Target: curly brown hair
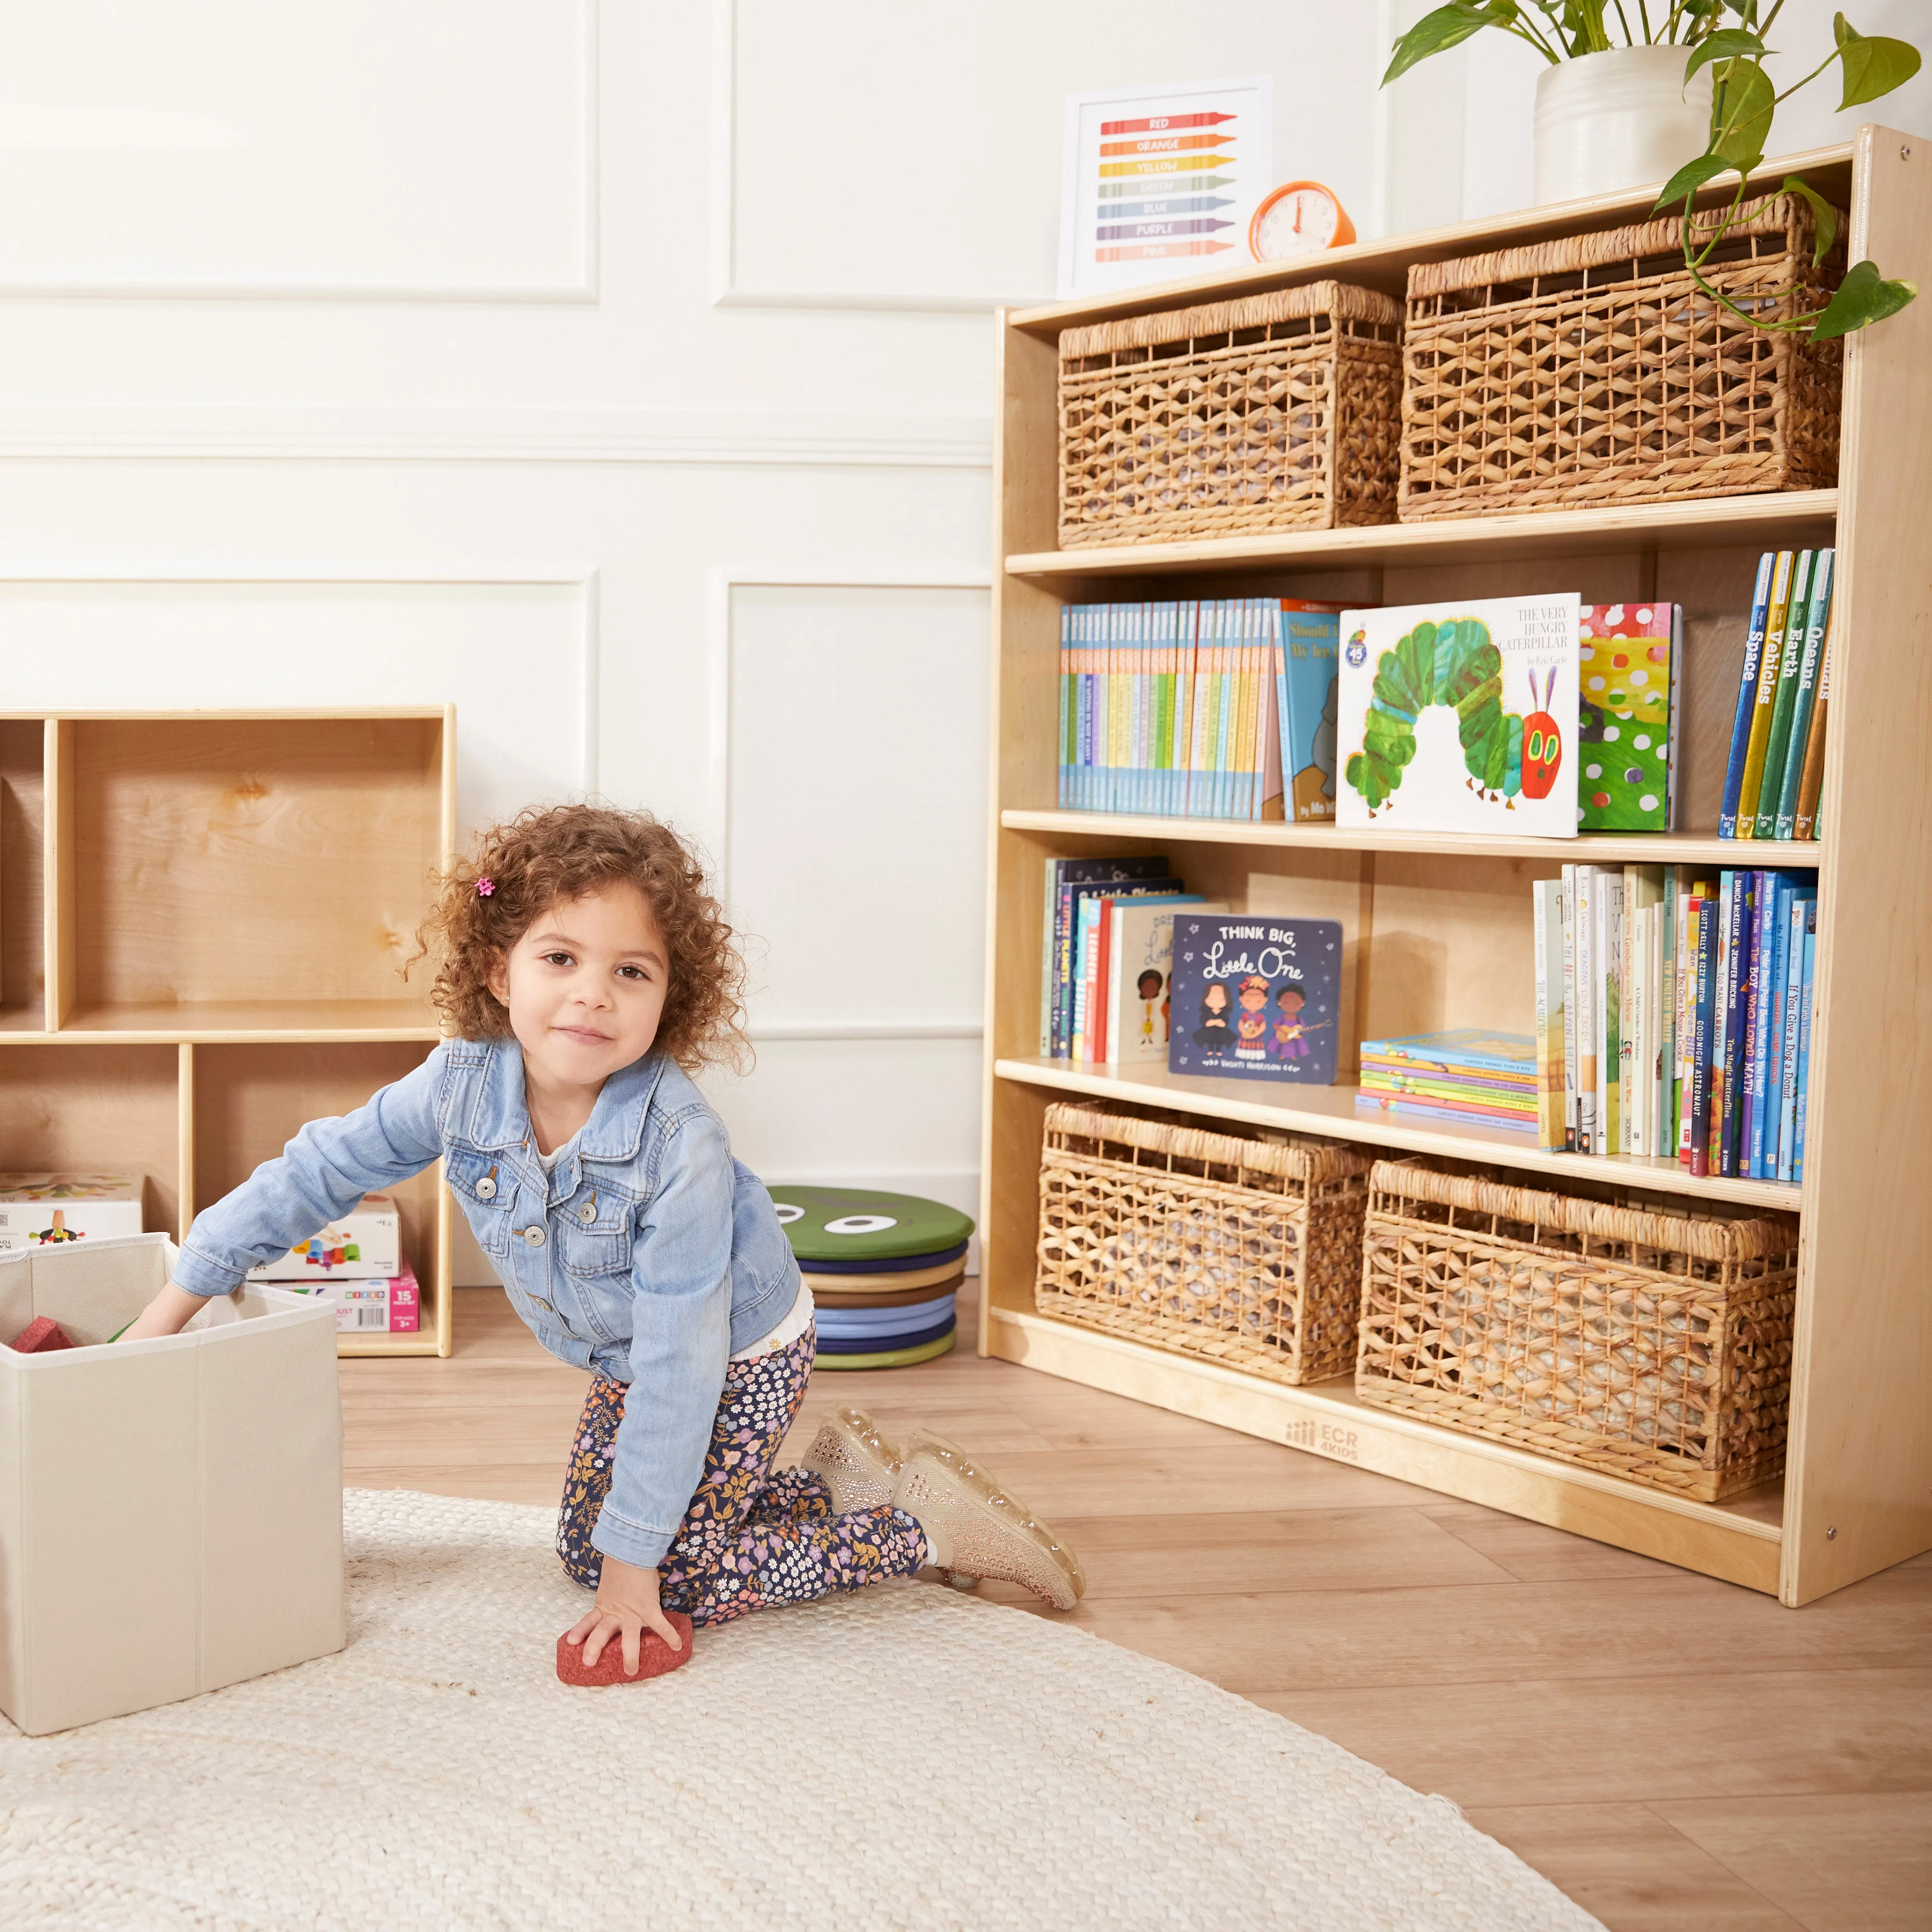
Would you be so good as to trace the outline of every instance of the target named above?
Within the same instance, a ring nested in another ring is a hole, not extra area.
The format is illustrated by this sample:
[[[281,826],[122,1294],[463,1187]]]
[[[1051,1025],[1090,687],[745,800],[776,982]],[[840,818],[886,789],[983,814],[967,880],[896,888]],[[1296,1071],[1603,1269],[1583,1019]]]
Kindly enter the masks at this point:
[[[537,919],[556,905],[622,881],[636,886],[651,908],[668,951],[668,986],[654,1046],[688,1072],[709,1061],[740,1062],[744,1054],[744,963],[720,903],[710,894],[703,866],[672,828],[646,812],[581,804],[532,808],[476,835],[470,850],[440,875],[436,901],[418,934],[416,960],[430,956],[436,964],[430,998],[460,1037],[482,1040],[510,1035],[508,1010],[489,988],[489,974]]]

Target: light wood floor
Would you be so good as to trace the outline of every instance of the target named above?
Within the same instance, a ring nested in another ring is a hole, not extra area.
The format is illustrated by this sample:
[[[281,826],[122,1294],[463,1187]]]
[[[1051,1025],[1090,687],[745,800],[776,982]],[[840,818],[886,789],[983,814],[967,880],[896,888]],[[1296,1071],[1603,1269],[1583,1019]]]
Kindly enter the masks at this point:
[[[896,1432],[925,1422],[983,1459],[1081,1550],[1090,1590],[1071,1618],[1102,1636],[1194,1671],[1336,1741],[1423,1792],[1443,1792],[1617,1932],[1895,1932],[1932,1927],[1932,1557],[1922,1558],[1796,1612],[1760,1595],[1358,1470],[994,1361],[960,1354],[910,1370],[817,1376],[793,1448],[801,1450],[820,1414],[856,1401]],[[584,1379],[542,1353],[495,1290],[460,1290],[453,1358],[345,1360],[341,1372],[350,1484],[552,1503]]]

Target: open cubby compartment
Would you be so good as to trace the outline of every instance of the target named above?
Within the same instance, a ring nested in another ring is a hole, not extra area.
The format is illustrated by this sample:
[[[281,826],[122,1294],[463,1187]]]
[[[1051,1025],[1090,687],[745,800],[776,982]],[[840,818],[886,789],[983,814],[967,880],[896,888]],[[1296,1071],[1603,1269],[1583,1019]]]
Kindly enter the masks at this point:
[[[419,1042],[331,1042],[201,1043],[182,1050],[190,1055],[191,1190],[194,1210],[205,1210],[248,1178],[260,1162],[275,1156],[312,1118],[347,1114],[421,1064],[431,1048]],[[411,1178],[386,1186],[399,1208],[402,1255],[416,1270],[422,1295],[421,1327],[415,1334],[340,1336],[342,1354],[448,1354],[451,1345],[451,1204],[439,1162]]]
[[[434,1031],[426,994],[402,979],[448,837],[446,722],[441,714],[416,715],[80,717],[57,719],[48,728],[58,873],[53,1024],[77,1030],[202,1032]]]
[[[0,718],[0,1031],[40,1031],[44,1026],[45,803],[44,763],[46,728],[39,718]]]
[[[142,1183],[143,1229],[179,1239],[182,1232],[183,1155],[180,1048],[165,1045],[52,1043],[23,1041],[10,1043],[0,1055],[0,1172],[68,1171],[132,1174]]]

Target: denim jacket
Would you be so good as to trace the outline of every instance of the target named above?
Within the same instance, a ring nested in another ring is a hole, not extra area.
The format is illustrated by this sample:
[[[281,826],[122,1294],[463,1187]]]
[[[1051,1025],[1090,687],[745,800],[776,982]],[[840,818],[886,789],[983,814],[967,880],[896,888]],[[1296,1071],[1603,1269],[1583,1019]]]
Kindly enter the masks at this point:
[[[208,1297],[232,1291],[249,1268],[276,1257],[354,1207],[364,1192],[388,1187],[443,1157],[449,1185],[518,1313],[551,1354],[634,1388],[617,1435],[611,1486],[591,1540],[598,1551],[645,1568],[658,1564],[698,1485],[730,1354],[770,1333],[790,1311],[800,1288],[800,1274],[766,1190],[730,1154],[724,1127],[686,1075],[662,1056],[650,1054],[608,1078],[585,1126],[548,1177],[538,1164],[526,1108],[520,1052],[514,1040],[443,1042],[418,1068],[348,1115],[312,1121],[273,1160],[194,1221],[174,1277],[182,1288]]]

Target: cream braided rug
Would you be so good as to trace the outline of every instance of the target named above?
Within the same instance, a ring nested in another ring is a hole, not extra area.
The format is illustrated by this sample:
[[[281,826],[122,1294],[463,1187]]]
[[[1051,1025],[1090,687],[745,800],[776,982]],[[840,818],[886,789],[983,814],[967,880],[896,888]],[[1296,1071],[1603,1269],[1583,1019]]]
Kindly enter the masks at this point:
[[[699,1633],[692,1664],[658,1683],[598,1691],[566,1689],[553,1676],[554,1641],[584,1604],[555,1561],[550,1510],[388,1492],[349,1492],[350,1641],[341,1654],[186,1702],[38,1740],[0,1730],[0,1923],[8,1928],[1026,1928],[1297,1927],[1312,1932],[1580,1932],[1597,1923],[1441,1799],[1421,1797],[1334,1744],[1190,1675],[1064,1627],[931,1586],[896,1586]]]

